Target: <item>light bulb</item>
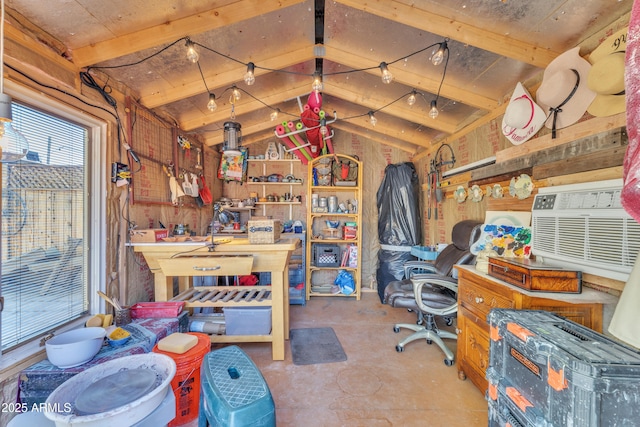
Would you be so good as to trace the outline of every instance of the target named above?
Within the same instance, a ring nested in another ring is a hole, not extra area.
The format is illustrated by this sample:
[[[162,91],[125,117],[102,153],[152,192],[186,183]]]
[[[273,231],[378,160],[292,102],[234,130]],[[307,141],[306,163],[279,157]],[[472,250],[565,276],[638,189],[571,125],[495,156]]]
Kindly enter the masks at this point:
[[[197,51],[193,42],[189,40],[188,39],[186,43],[187,49],[187,58],[189,61],[193,63],[197,63],[199,59],[199,55]]]
[[[320,120],[320,133],[323,137],[327,135],[328,134],[328,130],[326,124],[326,118],[325,120],[324,118]]]
[[[15,162],[25,157],[29,150],[29,145],[27,139],[18,131],[12,125],[11,97],[5,94],[0,94],[0,162],[3,163]]]
[[[447,50],[447,42],[445,41],[441,43],[440,44],[438,50],[434,53],[431,59],[432,63],[436,66],[441,64],[443,62],[444,58],[445,51]]]
[[[317,92],[321,92],[323,90],[323,86],[322,77],[318,72],[314,73],[314,79],[312,85],[312,90],[317,93]]]
[[[241,93],[237,87],[235,86],[233,86],[232,94],[233,98],[237,101],[241,99]]]
[[[434,119],[438,117],[439,112],[437,108],[437,102],[438,101],[435,100],[431,101],[431,107],[429,113],[428,112],[430,118]]]
[[[383,83],[387,84],[391,83],[393,79],[393,75],[391,73],[388,69],[386,62],[381,62],[379,67],[380,67],[382,74],[381,76]]]
[[[275,110],[271,112],[270,117],[271,121],[273,121],[277,120],[278,116],[278,110]]]
[[[210,93],[209,96],[209,100],[207,106],[208,109],[212,112],[216,110],[217,106],[215,99],[215,95],[212,93]]]
[[[415,104],[416,100],[416,93],[414,90],[407,99],[407,103],[409,106],[413,106]]]
[[[246,84],[250,86],[254,84],[255,82],[255,77],[254,72],[255,66],[253,62],[249,62],[247,65],[247,70],[244,76],[244,80]]]
[[[370,111],[372,112],[367,113],[369,114],[369,120],[371,125],[375,127],[376,123],[377,125],[377,120],[375,116],[374,117],[374,112]]]

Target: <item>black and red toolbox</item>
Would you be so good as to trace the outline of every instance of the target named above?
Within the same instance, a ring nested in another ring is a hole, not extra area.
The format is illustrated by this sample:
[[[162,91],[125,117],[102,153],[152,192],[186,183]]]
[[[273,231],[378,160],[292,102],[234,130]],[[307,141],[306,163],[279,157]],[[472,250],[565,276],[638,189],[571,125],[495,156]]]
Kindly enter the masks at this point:
[[[530,310],[494,309],[489,313],[490,337],[489,367],[486,372],[488,382],[489,426],[534,426],[538,427],[563,426],[589,427],[602,426],[640,426],[640,352],[600,333],[546,311]]]

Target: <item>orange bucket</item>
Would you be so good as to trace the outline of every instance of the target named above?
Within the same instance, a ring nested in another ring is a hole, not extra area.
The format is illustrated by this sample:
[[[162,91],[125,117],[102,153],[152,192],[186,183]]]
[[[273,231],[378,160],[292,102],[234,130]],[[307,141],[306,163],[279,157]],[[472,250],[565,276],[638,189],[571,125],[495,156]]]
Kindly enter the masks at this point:
[[[153,349],[154,353],[166,355],[172,358],[176,364],[177,369],[174,378],[171,382],[171,387],[175,395],[176,405],[176,418],[167,425],[170,427],[184,426],[190,424],[197,423],[199,412],[200,395],[201,385],[201,371],[200,367],[205,356],[210,350],[211,343],[210,338],[207,334],[197,333],[188,333],[191,335],[197,336],[198,340],[197,344],[185,353],[181,354],[163,351],[158,349],[157,344]]]

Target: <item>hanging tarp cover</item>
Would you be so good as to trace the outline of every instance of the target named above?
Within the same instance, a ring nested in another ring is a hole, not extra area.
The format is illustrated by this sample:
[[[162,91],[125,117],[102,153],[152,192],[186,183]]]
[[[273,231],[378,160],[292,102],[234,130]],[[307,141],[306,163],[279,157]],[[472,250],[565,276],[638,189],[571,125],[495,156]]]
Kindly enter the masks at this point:
[[[381,247],[378,253],[377,289],[381,302],[383,302],[384,289],[389,283],[403,278],[403,264],[407,261],[414,259],[410,252],[412,246],[419,245],[422,239],[422,228],[420,202],[420,188],[419,179],[413,163],[406,162],[398,164],[388,165],[385,170],[385,174],[377,193],[378,223],[378,236]]]

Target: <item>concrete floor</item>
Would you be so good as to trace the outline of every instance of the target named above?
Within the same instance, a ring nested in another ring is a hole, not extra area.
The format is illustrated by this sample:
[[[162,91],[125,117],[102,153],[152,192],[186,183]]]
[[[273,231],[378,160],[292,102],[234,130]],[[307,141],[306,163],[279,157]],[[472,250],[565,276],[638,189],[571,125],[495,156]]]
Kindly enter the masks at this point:
[[[393,333],[393,324],[400,322],[410,323],[415,321],[415,314],[402,309],[396,309],[380,303],[377,293],[366,292],[359,302],[352,298],[328,297],[313,297],[305,306],[291,305],[291,328],[333,327],[349,359],[344,362],[298,366],[293,364],[290,348],[287,341],[285,361],[271,361],[271,344],[261,343],[249,343],[240,345],[260,369],[268,384],[275,402],[277,426],[332,426],[366,427],[389,426],[473,427],[487,425],[487,404],[482,393],[469,381],[459,381],[456,366],[445,367],[443,353],[436,345],[427,345],[425,341],[416,341],[407,345],[403,353],[395,352],[395,343],[412,332],[406,329]],[[455,352],[455,341],[447,340],[451,349]]]

